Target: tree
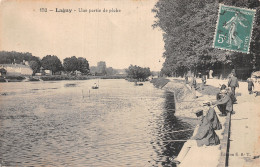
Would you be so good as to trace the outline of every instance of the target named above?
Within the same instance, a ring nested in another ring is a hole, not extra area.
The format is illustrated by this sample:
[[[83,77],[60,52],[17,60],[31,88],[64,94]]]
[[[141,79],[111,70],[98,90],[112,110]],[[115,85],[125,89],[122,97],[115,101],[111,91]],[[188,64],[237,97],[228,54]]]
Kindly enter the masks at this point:
[[[24,53],[20,52],[10,51],[12,52],[4,51],[0,51],[0,64],[10,64],[15,63],[20,64],[24,62],[22,61],[34,61],[38,62],[41,60],[37,57],[32,55],[31,53],[27,52]]]
[[[40,70],[41,64],[40,66],[40,61],[35,61],[33,60],[29,62],[29,65],[32,70],[33,70],[33,74],[31,75],[35,75],[35,73],[36,73]]]
[[[116,72],[112,67],[108,67],[107,69],[106,67],[106,71],[107,75],[112,75],[116,74]]]
[[[63,62],[63,66],[65,71],[69,72],[73,72],[73,73],[77,70],[84,74],[88,74],[89,72],[89,66],[88,62],[85,58],[81,57],[77,58],[74,56],[73,56],[69,58],[65,58]]]
[[[44,57],[43,57],[41,61],[42,66],[44,69],[51,70],[53,74],[56,72],[60,71],[62,70],[62,66],[61,62],[57,56],[53,55],[54,56],[48,55]]]
[[[241,7],[254,8],[258,10],[255,19],[255,24],[251,44],[251,53],[253,56],[244,55],[250,59],[252,67],[259,68],[260,58],[259,51],[260,53],[260,15],[259,0],[253,0],[248,1],[240,0],[223,0],[219,1],[213,0],[200,0],[196,1],[186,0],[178,1],[180,0],[159,0],[156,4],[152,11],[155,13],[155,18],[157,19],[153,25],[154,28],[160,28],[163,32],[163,38],[165,43],[163,56],[165,59],[163,66],[162,72],[168,75],[175,73],[181,74],[187,70],[191,70],[194,72],[205,70],[215,67],[221,68],[224,66],[230,68],[233,66],[240,66],[235,59],[239,59],[242,57],[234,52],[221,50],[212,48],[215,28],[217,20],[219,2],[230,5]]]
[[[89,65],[88,61],[84,58],[83,57],[79,57],[78,60],[78,69],[76,69],[84,74],[88,74],[90,70],[89,69]]]
[[[72,72],[76,71],[78,68],[78,59],[74,56],[73,56],[69,58],[65,58],[63,61],[63,66],[65,71]]]
[[[126,69],[127,77],[133,79],[144,80],[150,76],[151,74],[150,68],[144,68],[134,65],[136,66],[131,65],[127,68],[129,69]]]
[[[0,70],[1,76],[6,75],[7,71],[6,69],[2,68]]]

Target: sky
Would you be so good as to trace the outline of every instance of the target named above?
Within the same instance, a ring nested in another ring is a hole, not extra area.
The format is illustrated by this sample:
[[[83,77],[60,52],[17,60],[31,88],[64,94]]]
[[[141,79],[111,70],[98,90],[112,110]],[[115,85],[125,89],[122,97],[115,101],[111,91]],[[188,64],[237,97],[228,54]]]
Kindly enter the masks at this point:
[[[88,1],[79,0],[2,0],[0,4],[0,50],[24,52],[29,52],[36,56],[41,58],[47,55],[56,55],[62,60],[67,57],[73,56],[86,58],[89,62],[90,66],[95,66],[98,61],[105,61],[108,66],[117,69],[127,68],[130,64],[145,67],[150,67],[151,71],[156,71],[160,70],[164,61],[162,57],[164,50],[164,44],[161,30],[152,28],[152,25],[155,20],[154,15],[151,11],[157,0],[86,0]],[[55,12],[62,9],[72,9],[71,13]],[[47,8],[47,12],[41,12],[39,8]],[[79,8],[87,10],[87,12],[79,12]],[[89,12],[100,8],[101,12]],[[117,8],[121,12],[114,12]],[[108,10],[105,13],[104,9]]]

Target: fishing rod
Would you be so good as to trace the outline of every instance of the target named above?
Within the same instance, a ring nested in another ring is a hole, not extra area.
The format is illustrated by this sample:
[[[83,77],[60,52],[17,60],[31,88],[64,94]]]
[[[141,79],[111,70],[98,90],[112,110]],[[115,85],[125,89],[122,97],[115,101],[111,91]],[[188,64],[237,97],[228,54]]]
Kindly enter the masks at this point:
[[[175,131],[169,132],[172,133],[181,132],[194,130],[194,128],[190,128],[192,129],[187,129]]]
[[[105,146],[120,145],[133,144],[144,143],[148,143],[148,141],[138,141],[134,142],[127,142],[119,143],[105,144],[98,144],[90,147],[92,147],[99,146],[97,147],[101,146]],[[166,141],[152,141],[151,144],[161,142],[167,142],[168,145],[170,142],[185,142],[188,140],[168,140]]]

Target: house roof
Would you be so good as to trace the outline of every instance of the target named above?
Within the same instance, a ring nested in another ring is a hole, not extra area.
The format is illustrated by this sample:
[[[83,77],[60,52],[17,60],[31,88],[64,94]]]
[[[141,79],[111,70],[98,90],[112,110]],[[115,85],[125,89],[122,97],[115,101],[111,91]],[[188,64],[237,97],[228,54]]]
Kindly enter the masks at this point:
[[[14,67],[27,68],[31,68],[29,66],[21,64],[0,64],[0,67],[13,67],[16,68]]]

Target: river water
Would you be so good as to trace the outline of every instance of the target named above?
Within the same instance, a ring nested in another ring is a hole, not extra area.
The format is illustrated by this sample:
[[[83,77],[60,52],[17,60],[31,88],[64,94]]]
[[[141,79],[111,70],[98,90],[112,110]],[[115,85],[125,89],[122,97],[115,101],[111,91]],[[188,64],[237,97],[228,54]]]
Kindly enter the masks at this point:
[[[174,117],[174,98],[173,93],[160,89],[155,88],[151,83],[145,81],[144,86],[136,86],[132,83],[124,80],[89,80],[85,81],[56,81],[34,82],[6,83],[0,83],[0,164],[8,166],[71,166],[104,167],[129,166],[135,167],[152,166],[176,166],[168,161],[168,156],[177,155],[184,142],[170,142],[170,140],[179,139],[187,139],[191,136],[192,131],[181,132],[173,133],[172,131],[191,128],[195,125],[188,119]],[[90,89],[94,82],[99,83],[101,89]]]

